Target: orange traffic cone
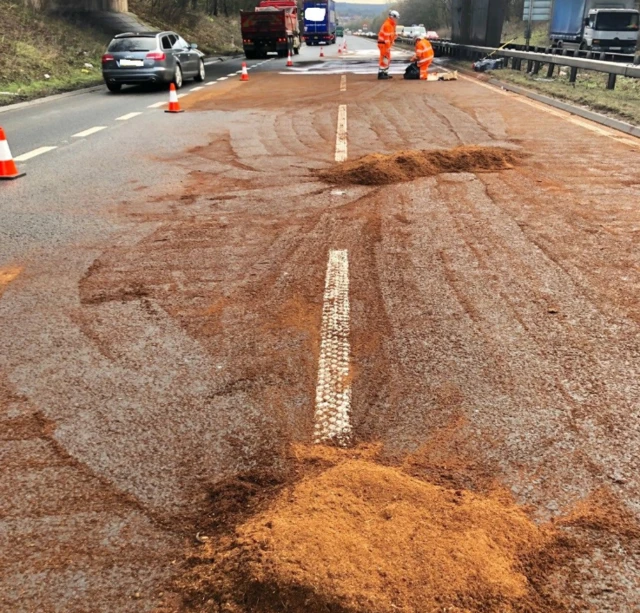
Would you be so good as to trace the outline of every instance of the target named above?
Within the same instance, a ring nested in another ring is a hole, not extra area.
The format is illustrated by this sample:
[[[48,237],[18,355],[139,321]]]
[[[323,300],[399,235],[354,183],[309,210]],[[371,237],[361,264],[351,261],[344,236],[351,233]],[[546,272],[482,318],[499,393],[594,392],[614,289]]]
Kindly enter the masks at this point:
[[[324,56],[324,50],[323,52],[324,47],[321,46],[320,49],[320,53],[319,57],[323,58]]]
[[[338,54],[341,54],[342,52],[342,48],[339,44],[338,50]]]
[[[286,66],[288,67],[292,67],[293,65],[292,57],[291,55],[291,51],[289,50],[287,62]]]
[[[180,113],[185,111],[180,109],[179,101],[177,95],[175,85],[171,82],[170,89],[169,104],[169,108],[164,112],[169,113]]]
[[[345,40],[343,44],[343,51],[347,52],[347,41]]]
[[[5,134],[2,128],[0,126],[0,180],[11,180],[16,179],[25,175],[25,173],[19,173],[14,161],[13,160]]]
[[[248,81],[249,79],[246,62],[242,62],[242,71],[240,80],[243,81]]]

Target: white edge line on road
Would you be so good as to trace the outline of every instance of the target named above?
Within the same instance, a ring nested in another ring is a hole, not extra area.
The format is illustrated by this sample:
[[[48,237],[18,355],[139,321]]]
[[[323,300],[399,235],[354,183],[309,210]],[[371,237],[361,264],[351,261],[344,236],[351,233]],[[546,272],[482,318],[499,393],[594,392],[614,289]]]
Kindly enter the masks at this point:
[[[179,99],[184,97],[188,95],[190,93],[188,92],[183,92],[185,93],[178,94],[177,97]]]
[[[323,304],[320,352],[318,366],[318,377],[316,390],[314,442],[332,441],[343,445],[348,443],[351,435],[350,412],[351,399],[349,323],[350,312],[349,295],[349,275],[348,254],[347,250],[330,250],[327,268]]]
[[[228,79],[228,77],[221,77],[216,80],[218,81],[223,81]]]
[[[15,157],[14,160],[18,162],[23,162],[50,151],[57,149],[57,146],[44,146],[39,148]]]
[[[207,83],[206,82],[206,86],[216,85],[216,81],[212,81]]]
[[[165,101],[161,101],[163,102],[157,102],[148,106],[147,108],[159,108],[162,106],[166,105],[168,103]]]
[[[116,118],[116,121],[126,121],[142,114],[141,112],[134,112],[127,114],[120,117]]]
[[[203,89],[203,86],[199,86],[191,88],[190,92],[195,92]]]
[[[230,73],[226,76],[231,77],[235,76],[239,73],[237,72],[232,72],[234,73]]]
[[[347,105],[340,105],[339,108],[336,139],[335,156],[335,162],[343,162],[347,160]]]
[[[347,88],[347,78],[346,74],[344,74],[341,76],[340,85],[340,92],[346,92]]]
[[[107,126],[98,126],[91,128],[73,135],[72,134],[72,138],[81,138],[89,136],[105,129],[107,129]]]

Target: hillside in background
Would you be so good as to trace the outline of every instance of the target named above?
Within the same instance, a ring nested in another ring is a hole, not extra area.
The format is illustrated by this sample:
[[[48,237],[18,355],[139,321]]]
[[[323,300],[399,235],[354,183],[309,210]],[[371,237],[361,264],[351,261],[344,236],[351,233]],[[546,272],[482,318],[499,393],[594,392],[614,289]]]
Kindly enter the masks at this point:
[[[366,4],[343,2],[336,2],[336,10],[340,16],[376,16],[387,10],[391,5],[391,3],[385,4]]]

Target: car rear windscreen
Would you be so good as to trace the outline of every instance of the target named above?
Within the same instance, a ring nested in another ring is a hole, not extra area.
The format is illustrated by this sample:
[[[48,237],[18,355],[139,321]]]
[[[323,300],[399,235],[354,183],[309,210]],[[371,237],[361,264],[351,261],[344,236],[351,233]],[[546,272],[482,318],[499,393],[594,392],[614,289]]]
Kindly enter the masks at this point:
[[[124,52],[147,51],[151,51],[157,49],[157,42],[155,37],[127,37],[129,38],[113,39],[108,48],[108,52]]]

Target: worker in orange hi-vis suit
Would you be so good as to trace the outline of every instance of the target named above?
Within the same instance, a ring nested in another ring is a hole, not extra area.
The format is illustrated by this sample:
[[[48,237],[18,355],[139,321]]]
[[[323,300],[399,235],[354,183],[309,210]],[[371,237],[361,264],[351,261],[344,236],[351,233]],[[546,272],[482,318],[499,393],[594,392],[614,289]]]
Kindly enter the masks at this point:
[[[415,40],[415,54],[411,61],[417,63],[420,70],[420,80],[427,80],[428,76],[428,69],[434,58],[434,52],[432,46],[426,36],[422,35]]]
[[[396,10],[391,10],[387,19],[382,25],[378,35],[378,45],[380,53],[378,79],[386,79],[393,78],[388,74],[391,58],[391,48],[395,41],[396,37],[396,25],[399,18],[399,14]]]

